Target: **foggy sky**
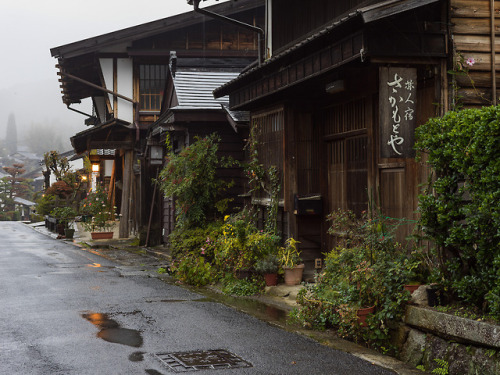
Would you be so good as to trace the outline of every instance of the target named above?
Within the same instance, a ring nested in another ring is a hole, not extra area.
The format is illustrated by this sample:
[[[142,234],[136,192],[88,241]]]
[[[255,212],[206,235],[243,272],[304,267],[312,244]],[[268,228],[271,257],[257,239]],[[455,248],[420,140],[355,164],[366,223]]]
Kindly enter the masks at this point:
[[[5,138],[5,130],[9,113],[14,113],[18,130],[18,138],[22,138],[22,132],[34,124],[51,122],[70,130],[69,135],[85,129],[84,117],[67,109],[62,101],[56,68],[57,60],[51,57],[49,49],[99,35],[193,10],[192,6],[187,5],[186,0],[148,0],[140,2],[129,0],[88,0],[84,1],[66,0],[22,0],[10,1],[2,0],[0,7],[0,49],[3,53],[0,62],[2,77],[0,81],[0,139]],[[90,103],[85,103],[80,108],[85,112],[90,113]],[[218,4],[213,0],[204,1],[202,7]]]

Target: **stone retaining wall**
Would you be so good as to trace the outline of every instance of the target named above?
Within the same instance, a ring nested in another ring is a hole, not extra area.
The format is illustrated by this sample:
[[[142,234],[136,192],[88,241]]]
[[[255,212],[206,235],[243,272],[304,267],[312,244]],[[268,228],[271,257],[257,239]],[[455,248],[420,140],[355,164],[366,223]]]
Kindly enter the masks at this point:
[[[428,371],[441,367],[435,359],[445,361],[448,366],[448,375],[500,375],[500,326],[463,318],[440,312],[428,308],[409,305],[407,309],[404,321],[405,325],[401,328],[404,338],[401,342],[401,359],[414,366],[422,365]]]

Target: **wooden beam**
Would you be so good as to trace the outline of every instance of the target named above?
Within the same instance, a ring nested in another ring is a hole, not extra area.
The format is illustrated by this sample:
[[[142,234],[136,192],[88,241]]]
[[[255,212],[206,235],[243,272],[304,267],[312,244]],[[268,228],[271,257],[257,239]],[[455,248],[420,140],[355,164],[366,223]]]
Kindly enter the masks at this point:
[[[132,191],[131,187],[133,168],[132,169],[133,159],[133,151],[132,150],[128,151],[125,151],[124,157],[123,176],[123,184],[121,206],[121,217],[119,227],[119,238],[128,238],[130,233],[129,232],[129,225],[131,201],[132,199],[131,195]]]

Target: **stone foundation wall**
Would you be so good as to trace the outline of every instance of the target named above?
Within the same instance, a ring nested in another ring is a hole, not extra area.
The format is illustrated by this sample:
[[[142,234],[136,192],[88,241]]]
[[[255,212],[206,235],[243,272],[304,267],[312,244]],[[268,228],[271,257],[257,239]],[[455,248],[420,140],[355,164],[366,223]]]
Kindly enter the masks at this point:
[[[408,306],[403,325],[400,329],[400,336],[401,359],[415,367],[420,365],[430,372],[437,368],[442,368],[448,366],[448,375],[500,375],[500,326],[463,318],[443,313],[424,307]],[[438,363],[435,359],[445,362]]]

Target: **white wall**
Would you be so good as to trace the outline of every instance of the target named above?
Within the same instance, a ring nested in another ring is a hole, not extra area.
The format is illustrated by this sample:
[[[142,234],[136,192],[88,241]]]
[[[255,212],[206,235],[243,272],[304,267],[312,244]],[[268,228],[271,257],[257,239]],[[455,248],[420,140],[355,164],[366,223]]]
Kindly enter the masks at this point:
[[[117,78],[118,76],[117,92],[122,95],[128,98],[133,99],[133,64],[131,59],[121,58],[123,59],[117,59]],[[118,113],[117,118],[124,120],[131,123],[133,122],[133,103],[122,99],[118,98]]]
[[[113,59],[109,58],[102,58],[100,59],[99,59],[104,80],[105,88],[112,91],[114,86],[113,83]],[[108,98],[111,104],[111,109],[114,110],[113,107],[113,96],[109,94],[108,93]]]
[[[116,65],[117,70],[116,74],[117,80],[117,88],[116,92],[121,95],[128,98],[133,99],[133,63],[131,59],[125,58],[119,58]],[[129,101],[119,98],[117,98],[116,118],[132,123],[133,121],[133,104]],[[113,59],[109,58],[101,58],[100,63],[105,83],[106,89],[113,91],[114,85],[113,76],[114,78],[113,69]],[[110,101],[112,110],[114,111],[114,100],[112,94],[107,94]]]

